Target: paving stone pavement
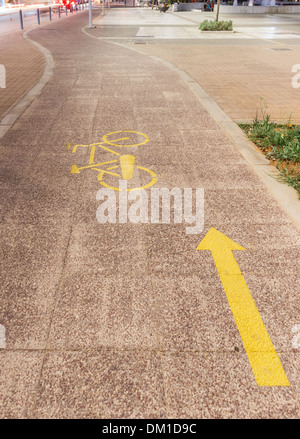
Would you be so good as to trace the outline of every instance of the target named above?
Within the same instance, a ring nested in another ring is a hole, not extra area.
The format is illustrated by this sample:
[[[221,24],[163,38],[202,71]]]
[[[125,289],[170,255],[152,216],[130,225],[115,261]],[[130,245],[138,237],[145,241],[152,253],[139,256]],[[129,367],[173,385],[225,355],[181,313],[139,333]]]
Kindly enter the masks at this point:
[[[292,68],[300,58],[300,50],[299,46],[284,50],[274,44],[262,47],[252,46],[246,48],[242,46],[220,45],[199,46],[179,45],[174,42],[168,46],[150,45],[140,45],[139,49],[144,52],[167,60],[187,73],[200,84],[206,91],[231,118],[238,122],[252,122],[256,117],[261,118],[267,114],[271,116],[271,120],[281,123],[290,123],[300,124],[299,94],[298,89],[292,88],[292,78],[296,75],[292,73]],[[275,57],[273,51],[277,51]]]
[[[36,83],[42,76],[45,66],[45,61],[43,56],[37,48],[29,42],[24,39],[22,32],[15,32],[1,36],[0,47],[0,63],[5,67],[6,73],[6,88],[0,89],[0,119],[2,119],[12,106],[16,104]]]
[[[202,14],[196,11],[162,14],[145,9],[134,15],[127,9],[121,14],[114,10],[109,14],[94,21],[98,28],[90,33],[98,37],[106,36],[105,29],[110,29],[119,22],[138,26],[138,31],[131,36],[138,36],[143,44],[138,44],[134,38],[127,42],[120,40],[123,44],[127,44],[144,53],[164,59],[181,69],[199,83],[205,90],[234,121],[252,122],[256,115],[261,118],[264,112],[270,115],[272,120],[284,123],[300,123],[300,113],[299,100],[300,88],[296,89],[292,87],[292,78],[296,75],[292,71],[293,66],[299,65],[300,53],[299,40],[300,36],[299,31],[300,14],[289,16],[263,15],[254,17],[237,14],[233,15],[221,14],[220,19],[232,19],[235,33],[217,35],[198,31],[199,23],[205,19],[212,19],[216,14]]]
[[[299,325],[299,230],[275,200],[222,129],[212,118],[177,73],[149,56],[109,42],[92,38],[81,31],[87,22],[87,12],[68,20],[51,24],[51,31],[37,29],[30,32],[29,37],[51,51],[55,65],[52,79],[1,140],[1,281],[0,324],[5,327],[6,344],[0,351],[1,376],[0,412],[3,418],[299,418],[299,350],[293,341],[295,325]],[[175,224],[131,223],[98,223],[96,214],[100,201],[95,198],[101,184],[98,163],[111,163],[107,185],[114,187],[118,185],[114,167],[118,161],[119,154],[135,156],[134,178],[128,182],[131,189],[155,183],[153,188],[204,188],[204,230],[199,234],[186,234],[187,221]],[[212,226],[246,249],[233,253],[289,381],[289,386],[258,386],[210,250],[195,251]]]

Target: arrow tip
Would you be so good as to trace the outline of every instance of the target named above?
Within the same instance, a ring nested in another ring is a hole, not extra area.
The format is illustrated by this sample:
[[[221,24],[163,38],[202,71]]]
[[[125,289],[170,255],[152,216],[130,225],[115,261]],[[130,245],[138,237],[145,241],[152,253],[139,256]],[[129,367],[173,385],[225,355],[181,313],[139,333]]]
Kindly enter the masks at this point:
[[[210,250],[210,251],[223,249],[234,250],[247,250],[235,242],[222,233],[215,229],[216,228],[211,227],[210,229],[198,246],[196,250]]]

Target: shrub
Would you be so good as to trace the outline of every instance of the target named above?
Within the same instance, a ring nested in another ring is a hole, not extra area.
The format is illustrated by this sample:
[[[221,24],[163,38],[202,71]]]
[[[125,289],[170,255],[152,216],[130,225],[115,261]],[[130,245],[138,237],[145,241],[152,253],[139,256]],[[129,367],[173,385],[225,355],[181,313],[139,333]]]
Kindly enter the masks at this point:
[[[202,31],[232,31],[232,22],[231,20],[227,21],[219,21],[205,20],[200,24],[199,29]]]
[[[250,140],[254,142],[264,153],[276,167],[279,171],[278,180],[286,183],[294,188],[298,193],[300,199],[300,126],[294,125],[289,122],[285,125],[276,123],[270,121],[270,116],[263,111],[263,117],[261,121],[256,117],[252,124],[238,124],[245,132]]]

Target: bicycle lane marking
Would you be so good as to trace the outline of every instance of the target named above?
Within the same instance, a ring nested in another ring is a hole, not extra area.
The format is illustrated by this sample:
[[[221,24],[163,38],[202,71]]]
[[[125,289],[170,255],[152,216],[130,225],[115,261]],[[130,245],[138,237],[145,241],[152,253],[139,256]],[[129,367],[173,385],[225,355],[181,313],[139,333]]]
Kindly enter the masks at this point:
[[[129,192],[148,188],[154,185],[157,180],[157,176],[155,172],[142,166],[137,165],[135,162],[136,157],[131,154],[122,154],[103,145],[121,148],[127,148],[140,146],[149,142],[149,137],[145,134],[137,131],[129,130],[122,130],[120,131],[115,131],[104,135],[101,142],[89,144],[77,144],[72,147],[71,142],[67,145],[67,149],[73,153],[76,153],[79,147],[90,148],[89,161],[87,165],[79,166],[75,164],[71,166],[71,174],[80,174],[82,170],[88,169],[93,170],[98,172],[98,180],[101,185],[115,191],[120,191],[120,188],[104,180],[106,178],[113,177],[130,181],[133,177],[134,169],[141,171],[147,175],[147,179],[141,187],[131,187],[125,190]],[[95,163],[95,156],[97,147],[107,152],[119,157],[119,160],[112,160],[103,162]],[[127,144],[118,142],[131,141],[135,142]],[[120,172],[111,172],[119,169],[120,169]],[[131,136],[135,138],[135,140],[131,140]],[[117,135],[118,135],[118,138],[112,138]],[[102,167],[107,165],[110,165],[104,168]]]

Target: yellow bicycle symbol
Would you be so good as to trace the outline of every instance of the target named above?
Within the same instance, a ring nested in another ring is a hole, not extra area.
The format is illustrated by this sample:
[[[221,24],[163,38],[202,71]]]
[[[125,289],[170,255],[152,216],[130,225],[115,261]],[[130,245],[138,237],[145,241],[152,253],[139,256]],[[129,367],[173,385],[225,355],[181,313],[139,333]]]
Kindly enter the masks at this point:
[[[109,133],[103,136],[102,142],[85,145],[81,144],[74,145],[72,149],[72,153],[76,153],[78,147],[90,148],[89,161],[88,165],[81,166],[73,165],[71,169],[71,174],[77,174],[86,169],[94,170],[98,172],[98,180],[100,184],[115,191],[119,191],[121,189],[113,184],[114,179],[132,180],[135,168],[144,174],[143,180],[145,183],[140,187],[127,188],[127,191],[130,191],[149,188],[155,184],[157,180],[156,174],[151,170],[135,164],[136,158],[133,154],[121,154],[104,145],[125,148],[135,147],[146,144],[150,140],[148,136],[140,132],[128,130],[122,130]],[[118,159],[97,163],[95,163],[95,155],[98,148],[113,154],[118,157]],[[68,144],[68,149],[71,149],[71,143]]]

